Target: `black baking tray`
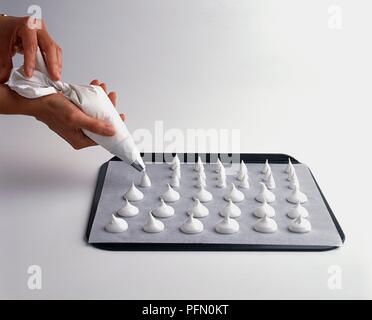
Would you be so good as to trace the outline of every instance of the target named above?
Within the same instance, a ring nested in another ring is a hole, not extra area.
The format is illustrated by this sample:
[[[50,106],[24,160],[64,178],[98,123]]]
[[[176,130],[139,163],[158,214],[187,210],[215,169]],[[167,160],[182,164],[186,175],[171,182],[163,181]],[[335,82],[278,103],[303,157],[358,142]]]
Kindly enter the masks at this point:
[[[337,246],[324,246],[314,245],[308,246],[300,245],[272,245],[250,244],[218,244],[162,243],[91,243],[91,245],[97,248],[114,251],[326,251],[340,248]],[[291,156],[284,154],[260,153],[226,154],[202,154],[204,160],[209,163],[210,159],[225,158],[237,159],[242,160],[246,163],[263,163],[267,160],[271,163],[287,163],[289,158],[294,165],[300,163],[298,160]],[[90,213],[86,234],[86,240],[88,241],[92,227],[103,186],[109,161],[122,161],[118,158],[114,157],[100,167]],[[313,178],[335,226],[343,243],[345,242],[345,235],[316,180],[311,171],[310,172]],[[171,154],[159,153],[142,153],[141,155],[150,161],[154,162],[159,160],[165,162],[165,159],[170,159]],[[198,159],[199,153],[184,153],[183,158],[190,162],[194,162]]]

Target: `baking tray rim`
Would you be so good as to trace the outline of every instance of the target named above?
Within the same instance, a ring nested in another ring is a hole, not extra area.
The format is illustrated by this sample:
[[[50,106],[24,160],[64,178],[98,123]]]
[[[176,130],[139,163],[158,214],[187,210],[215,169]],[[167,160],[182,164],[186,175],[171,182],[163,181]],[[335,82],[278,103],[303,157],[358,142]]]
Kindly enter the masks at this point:
[[[112,161],[122,161],[115,156],[100,166],[98,175],[85,236],[87,243],[97,248],[112,251],[300,251],[313,252],[334,250],[341,246],[297,245],[281,245],[247,244],[233,244],[181,243],[120,243],[89,243],[89,238],[95,216],[102,191],[105,178],[109,163]],[[301,163],[295,158],[289,155],[280,153],[245,153],[239,154],[227,153],[223,154],[211,153],[204,154],[207,164],[211,158],[215,159],[224,155],[231,157],[238,155],[240,159],[247,163],[264,163],[267,159],[272,163],[285,163],[290,159],[292,163],[297,164]],[[343,245],[346,238],[344,233],[339,223],[314,176],[310,169],[309,170],[311,175],[317,187],[340,237]],[[159,159],[164,159],[169,157],[171,153],[141,153],[141,157],[151,158],[152,162]],[[199,155],[198,153],[183,153],[184,159],[196,161]]]

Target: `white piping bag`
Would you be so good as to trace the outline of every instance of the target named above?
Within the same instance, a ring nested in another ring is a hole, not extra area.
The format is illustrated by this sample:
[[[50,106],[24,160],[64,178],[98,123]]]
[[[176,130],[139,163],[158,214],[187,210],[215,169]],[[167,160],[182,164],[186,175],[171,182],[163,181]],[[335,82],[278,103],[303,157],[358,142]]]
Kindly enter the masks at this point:
[[[52,81],[49,76],[43,57],[38,48],[35,69],[32,78],[27,78],[24,74],[23,67],[13,69],[7,84],[9,87],[23,97],[32,99],[60,92],[67,98],[81,109],[85,113],[90,116],[106,121],[112,124],[116,132],[114,136],[102,136],[83,129],[84,134],[113,154],[132,166],[139,171],[145,170],[145,166],[138,149],[131,135],[122,119],[105,92],[100,86],[90,85],[73,85],[60,81]]]

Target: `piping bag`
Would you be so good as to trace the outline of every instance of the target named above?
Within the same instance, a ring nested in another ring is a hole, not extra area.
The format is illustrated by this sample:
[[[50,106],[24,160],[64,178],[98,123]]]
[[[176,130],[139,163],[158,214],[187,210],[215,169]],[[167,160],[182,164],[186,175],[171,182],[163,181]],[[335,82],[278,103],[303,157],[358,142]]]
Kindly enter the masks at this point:
[[[145,169],[145,165],[142,159],[139,151],[131,135],[108,96],[100,86],[90,85],[74,85],[59,81],[51,81],[41,52],[39,48],[37,52],[35,69],[31,78],[28,78],[24,75],[23,66],[13,69],[7,84],[9,87],[20,95],[26,98],[32,99],[60,92],[68,99],[81,109],[85,113],[90,116],[103,120],[112,124],[116,132],[114,136],[102,136],[83,129],[84,134],[103,147],[108,151],[135,168],[136,170],[141,171]]]

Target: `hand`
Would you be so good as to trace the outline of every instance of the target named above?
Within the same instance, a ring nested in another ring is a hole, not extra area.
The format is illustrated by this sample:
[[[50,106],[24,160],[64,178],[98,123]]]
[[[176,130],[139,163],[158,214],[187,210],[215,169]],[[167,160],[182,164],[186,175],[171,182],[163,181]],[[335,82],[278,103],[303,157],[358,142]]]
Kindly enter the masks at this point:
[[[24,72],[27,77],[31,77],[35,68],[35,62],[37,50],[39,46],[44,57],[51,80],[60,80],[62,68],[62,50],[50,36],[47,31],[44,20],[37,20],[31,17],[15,17],[5,16],[0,18],[0,83],[5,83],[8,79],[13,66],[12,61],[12,57],[17,53],[24,54]],[[39,26],[35,29],[33,26]]]
[[[32,115],[45,124],[70,144],[76,150],[95,145],[97,144],[85,135],[81,129],[85,129],[97,134],[107,136],[113,136],[116,132],[110,123],[88,116],[75,105],[61,94],[57,93],[42,98],[34,99],[37,105],[33,109]],[[93,80],[90,84],[101,86],[107,94],[107,88],[106,83],[101,83],[97,80]],[[109,92],[108,96],[115,107],[116,105],[116,92]],[[124,122],[125,117],[124,114],[119,114]]]

